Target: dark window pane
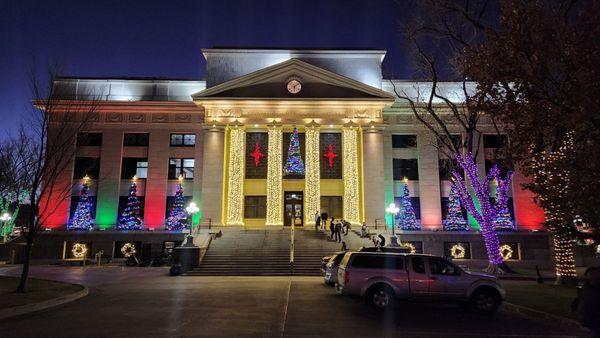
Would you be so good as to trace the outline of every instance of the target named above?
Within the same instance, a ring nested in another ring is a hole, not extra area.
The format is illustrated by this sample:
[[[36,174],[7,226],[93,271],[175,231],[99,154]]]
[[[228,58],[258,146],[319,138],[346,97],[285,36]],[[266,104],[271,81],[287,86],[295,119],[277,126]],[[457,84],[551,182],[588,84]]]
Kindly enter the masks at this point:
[[[76,179],[81,179],[87,175],[92,179],[97,179],[99,174],[100,158],[76,157],[74,165],[74,169],[73,178]]]
[[[172,134],[170,143],[172,146],[176,146],[184,144],[183,143],[183,135],[181,134]]]
[[[267,173],[268,141],[268,134],[260,132],[250,132],[246,134],[246,144],[245,177],[249,179],[267,179]],[[258,146],[259,152],[256,152]],[[259,154],[264,155],[261,158]],[[258,162],[255,160],[258,159]]]
[[[194,168],[195,160],[187,158],[182,159],[178,158],[171,158],[169,161],[169,168],[168,179],[178,179],[181,174],[185,179],[194,179]]]
[[[431,274],[436,275],[458,275],[459,273],[458,269],[448,262],[442,259],[434,257],[429,257],[429,265]]]
[[[394,180],[403,180],[405,177],[410,180],[419,180],[418,171],[418,159],[393,159],[393,176]]]
[[[417,145],[417,136],[415,135],[392,135],[392,147],[395,148],[409,148],[416,147]]]
[[[342,148],[341,133],[320,133],[320,155],[321,159],[320,164],[320,175],[321,179],[342,179],[343,167],[343,158],[341,150]],[[329,150],[331,145],[331,153]],[[332,155],[325,156],[330,153]],[[333,160],[330,162],[330,158]]]
[[[186,134],[185,136],[184,134],[183,144],[187,146],[191,146],[195,145],[195,134]]]
[[[354,257],[352,263],[352,267],[361,268],[386,269],[404,269],[403,258],[404,257],[398,256],[368,255],[358,255]]]
[[[266,218],[266,196],[245,196],[244,207],[244,218],[250,218],[248,219],[257,218]]]
[[[483,136],[484,142],[484,148],[493,149],[502,148],[506,145],[507,139],[506,135],[485,135]]]
[[[121,177],[123,179],[131,179],[135,174],[139,178],[147,178],[147,158],[123,158],[122,162]]]
[[[102,142],[102,133],[78,133],[77,136],[77,141],[76,145],[79,146],[101,146]]]
[[[458,173],[464,176],[464,172],[455,159],[439,159],[439,168],[440,180],[451,180],[452,178],[452,172],[455,171],[460,172]]]
[[[149,134],[147,133],[125,133],[124,136],[124,140],[123,142],[124,146],[148,146],[149,138]]]
[[[423,257],[414,257],[411,259],[412,263],[412,267],[414,271],[415,272],[424,274],[425,272],[425,263]]]

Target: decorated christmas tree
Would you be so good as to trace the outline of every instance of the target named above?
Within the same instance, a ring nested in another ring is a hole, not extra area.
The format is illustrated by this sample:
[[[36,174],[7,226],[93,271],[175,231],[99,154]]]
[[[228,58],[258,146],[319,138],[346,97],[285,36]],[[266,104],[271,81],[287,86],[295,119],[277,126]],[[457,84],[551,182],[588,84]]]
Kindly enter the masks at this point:
[[[444,230],[454,231],[469,230],[465,219],[463,216],[462,210],[459,197],[456,192],[453,188],[451,188],[448,201],[447,211],[447,215],[443,222]]]
[[[300,144],[298,136],[298,131],[295,127],[290,139],[290,144],[289,146],[287,160],[284,167],[284,175],[304,175],[304,164],[300,152]]]
[[[183,194],[184,190],[182,184],[183,178],[184,177],[180,176],[179,181],[177,185],[173,204],[171,208],[169,216],[166,221],[166,230],[181,231],[185,229],[187,224],[187,216],[185,212],[184,207],[185,200]]]
[[[124,211],[121,213],[117,227],[118,230],[142,230],[142,220],[140,214],[140,204],[139,200],[137,196],[137,178],[138,177],[134,176],[131,182],[127,204]]]
[[[403,192],[400,205],[400,211],[397,215],[397,220],[399,225],[402,230],[420,230],[421,228],[420,224],[418,224],[414,210],[412,204],[410,197],[410,193],[407,185],[407,181],[405,178],[405,182],[403,185]]]
[[[507,205],[505,204],[498,210],[500,210],[493,221],[494,227],[497,230],[515,230],[515,226],[513,221],[511,219],[510,212]]]
[[[79,201],[75,210],[71,224],[67,225],[69,230],[90,230],[93,228],[92,209],[93,207],[88,194],[89,188],[89,177],[85,176],[83,180],[82,187],[80,191]]]

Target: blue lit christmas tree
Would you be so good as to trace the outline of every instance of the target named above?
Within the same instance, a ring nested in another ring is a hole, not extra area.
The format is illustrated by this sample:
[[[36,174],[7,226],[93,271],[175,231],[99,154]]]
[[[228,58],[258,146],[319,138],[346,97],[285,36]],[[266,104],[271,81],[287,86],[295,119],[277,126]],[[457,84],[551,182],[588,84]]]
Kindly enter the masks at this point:
[[[444,230],[453,231],[463,231],[468,229],[465,218],[463,216],[462,210],[459,197],[454,188],[451,188],[448,201],[447,211],[447,215],[443,222]]]
[[[137,178],[138,177],[134,176],[131,183],[127,203],[125,210],[121,213],[117,227],[118,230],[142,230],[142,221],[140,213],[140,204],[139,200],[137,196]]]
[[[183,177],[180,177],[177,185],[173,204],[171,208],[169,216],[166,221],[166,229],[173,231],[181,231],[185,229],[187,225],[187,214],[185,213],[184,206],[185,201],[183,193],[184,191],[182,184]]]
[[[79,201],[75,210],[71,224],[68,225],[68,230],[90,230],[93,228],[92,211],[93,207],[88,194],[89,188],[89,177],[85,176],[83,180],[82,187],[80,191]]]
[[[290,142],[287,159],[286,163],[284,167],[284,175],[304,175],[304,164],[300,152],[300,144],[298,136],[298,131],[295,127],[290,138]]]
[[[407,184],[406,178],[403,187],[403,191],[401,199],[400,207],[400,211],[397,215],[397,220],[399,225],[402,230],[420,230],[421,228],[420,224],[417,221],[410,197],[410,193]]]
[[[515,230],[515,225],[511,218],[510,213],[510,212],[507,205],[506,204],[501,207],[493,222],[495,230]]]

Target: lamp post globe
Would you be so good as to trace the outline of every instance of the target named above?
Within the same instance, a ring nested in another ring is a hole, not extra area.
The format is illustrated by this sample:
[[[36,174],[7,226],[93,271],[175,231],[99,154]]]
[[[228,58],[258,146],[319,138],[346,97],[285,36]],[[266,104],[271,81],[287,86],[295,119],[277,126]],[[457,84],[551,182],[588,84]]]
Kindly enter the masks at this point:
[[[11,220],[11,216],[10,214],[5,212],[0,217],[1,224],[0,233],[0,238],[3,243],[6,239],[7,234],[5,234],[5,232],[7,228],[7,223]]]
[[[392,235],[390,238],[390,246],[399,246],[398,239],[395,234],[395,218],[396,214],[400,211],[398,207],[394,203],[390,203],[388,207],[384,210],[392,216]]]
[[[193,244],[192,225],[192,218],[193,218],[195,214],[199,212],[199,208],[197,206],[195,202],[190,202],[188,206],[185,209],[186,213],[190,216],[188,217],[189,227],[189,233],[186,239],[186,241],[185,246],[190,247],[195,247],[194,242]]]

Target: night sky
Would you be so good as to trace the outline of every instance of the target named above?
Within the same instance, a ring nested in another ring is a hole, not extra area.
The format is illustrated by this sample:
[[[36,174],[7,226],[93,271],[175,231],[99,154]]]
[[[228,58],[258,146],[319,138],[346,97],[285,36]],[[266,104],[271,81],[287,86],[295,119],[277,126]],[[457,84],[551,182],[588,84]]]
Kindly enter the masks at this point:
[[[225,0],[209,1],[133,1],[113,0],[91,1],[56,1],[0,0],[0,122],[0,135],[7,128],[15,127],[21,116],[29,111],[31,68],[40,73],[46,72],[49,64],[59,64],[65,76],[98,77],[157,77],[181,79],[203,79],[205,75],[201,49],[216,46],[324,48],[375,48],[388,50],[384,63],[386,73],[396,78],[409,78],[412,73],[408,55],[399,32],[399,25],[409,14],[412,6],[408,2],[391,0],[337,1],[330,0],[302,1],[229,1]]]

